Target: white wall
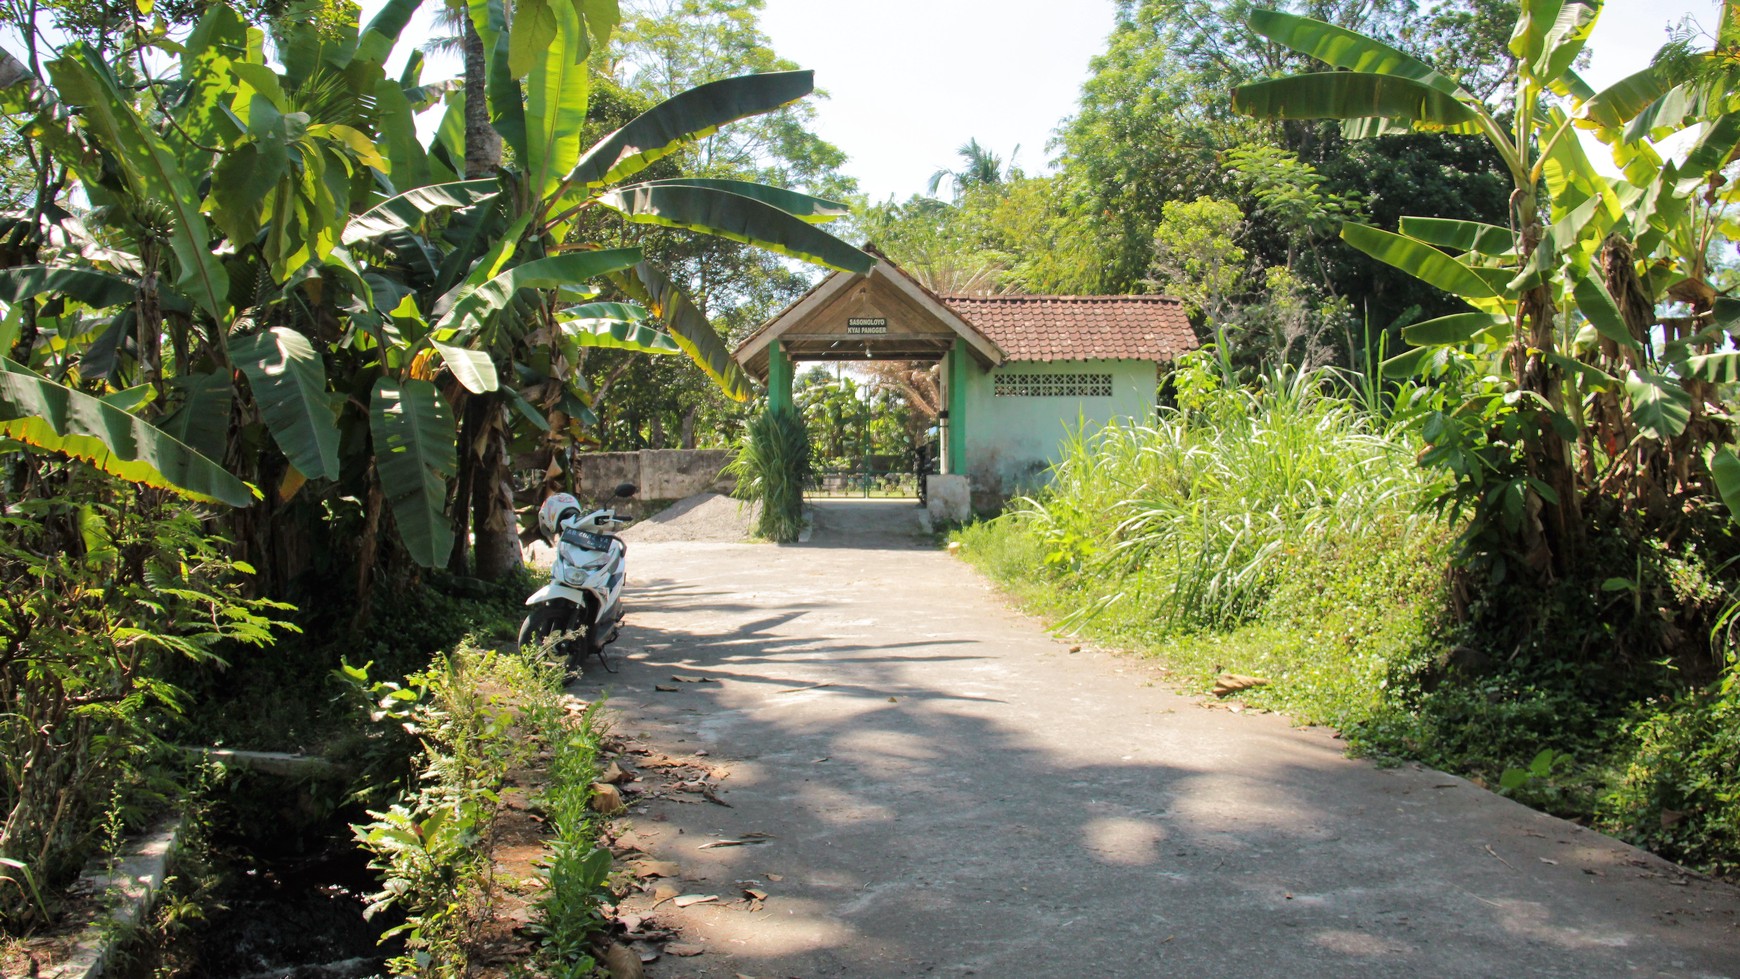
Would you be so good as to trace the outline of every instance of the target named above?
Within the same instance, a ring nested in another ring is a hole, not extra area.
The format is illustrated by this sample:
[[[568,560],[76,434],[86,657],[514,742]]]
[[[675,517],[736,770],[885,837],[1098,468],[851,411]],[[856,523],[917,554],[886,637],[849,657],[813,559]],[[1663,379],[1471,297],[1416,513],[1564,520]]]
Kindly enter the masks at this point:
[[[1060,442],[1085,419],[1090,431],[1114,419],[1151,424],[1155,417],[1157,374],[1154,362],[1129,360],[1088,360],[1047,363],[1016,363],[986,373],[975,361],[971,369],[967,395],[968,466],[976,496],[986,494],[1013,495],[1039,484],[1046,468],[1059,457]],[[1110,396],[995,395],[997,378],[1037,380],[1038,375],[1097,375],[1110,375]]]

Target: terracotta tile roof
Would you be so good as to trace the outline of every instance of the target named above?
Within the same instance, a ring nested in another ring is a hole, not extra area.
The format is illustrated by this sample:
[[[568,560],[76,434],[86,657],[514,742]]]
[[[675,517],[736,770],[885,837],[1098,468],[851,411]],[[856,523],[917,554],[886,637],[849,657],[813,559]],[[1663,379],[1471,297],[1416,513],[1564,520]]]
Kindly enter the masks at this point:
[[[1179,299],[1161,296],[949,296],[941,300],[992,340],[1012,362],[1038,362],[1092,359],[1134,359],[1164,362],[1199,346]]]

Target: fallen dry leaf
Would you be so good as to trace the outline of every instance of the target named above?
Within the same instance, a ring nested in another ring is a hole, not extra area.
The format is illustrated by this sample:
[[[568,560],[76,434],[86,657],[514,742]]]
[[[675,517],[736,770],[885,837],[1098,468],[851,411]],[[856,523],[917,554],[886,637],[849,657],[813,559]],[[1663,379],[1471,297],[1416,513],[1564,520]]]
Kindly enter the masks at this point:
[[[767,881],[776,883],[784,880],[783,875],[769,873],[764,875],[764,877]]]
[[[655,685],[654,689],[658,692],[677,692],[678,688],[673,686],[659,685]]]
[[[694,675],[674,675],[670,678],[676,682],[685,683],[696,683],[719,682],[713,678]]]
[[[765,901],[768,897],[768,893],[759,889],[745,887],[743,890],[744,895],[756,901]]]
[[[604,957],[604,965],[611,979],[643,979],[645,972],[640,955],[627,946],[620,944],[611,944]]]
[[[700,845],[697,849],[704,849],[757,844],[765,842],[774,838],[771,834],[755,832],[744,834],[739,838],[714,841]]]
[[[591,801],[591,809],[603,815],[614,815],[625,811],[626,807],[623,801],[621,793],[615,786],[607,783],[600,782],[593,785],[593,795]]]
[[[824,688],[832,686],[832,682],[824,682],[802,687],[782,689],[774,692],[780,694],[795,693]]]
[[[613,760],[605,768],[596,781],[612,784],[617,784],[627,780],[631,777]]]
[[[706,949],[698,945],[683,943],[672,943],[665,946],[664,951],[668,954],[680,957],[692,957],[702,955]]]
[[[694,905],[718,901],[718,895],[689,894],[676,897],[673,903],[680,908],[685,908]]]
[[[1243,690],[1268,685],[1270,681],[1263,678],[1227,673],[1222,673],[1217,676],[1213,689],[1213,694],[1217,697],[1225,697],[1231,694]]]
[[[678,888],[670,884],[660,883],[654,887],[652,894],[654,908],[679,896],[681,892]]]
[[[674,878],[680,876],[680,867],[675,861],[646,860],[639,860],[631,863],[630,867],[635,876],[640,879],[655,878]]]

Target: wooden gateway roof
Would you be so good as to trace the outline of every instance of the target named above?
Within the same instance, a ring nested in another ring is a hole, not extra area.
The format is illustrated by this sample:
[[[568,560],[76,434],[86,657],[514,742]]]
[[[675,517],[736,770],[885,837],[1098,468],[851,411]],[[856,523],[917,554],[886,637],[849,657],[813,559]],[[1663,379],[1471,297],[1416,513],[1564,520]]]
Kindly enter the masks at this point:
[[[732,355],[752,375],[763,382],[768,378],[770,347],[777,340],[791,360],[886,360],[937,361],[959,341],[988,369],[1006,362],[1040,362],[1098,359],[1127,359],[1166,362],[1198,345],[1179,300],[1158,296],[937,296],[881,253],[866,247],[879,261],[867,274],[832,273],[742,341]]]
[[[1042,362],[1095,359],[1126,359],[1168,362],[1199,345],[1180,300],[1163,296],[1008,296],[943,296],[941,300],[994,342],[1011,362]]]

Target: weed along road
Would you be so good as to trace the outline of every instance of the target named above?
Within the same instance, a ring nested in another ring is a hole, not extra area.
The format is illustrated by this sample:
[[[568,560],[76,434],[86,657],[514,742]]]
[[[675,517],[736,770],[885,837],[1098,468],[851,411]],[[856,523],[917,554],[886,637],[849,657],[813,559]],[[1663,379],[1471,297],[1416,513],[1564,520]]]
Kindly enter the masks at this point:
[[[785,546],[670,541],[633,544],[636,578],[615,676],[591,672],[573,688],[583,697],[607,690],[617,731],[651,753],[624,757],[643,776],[626,822],[632,840],[676,878],[647,878],[648,893],[625,899],[622,911],[680,928],[680,945],[647,967],[652,977],[977,975],[998,977],[1169,976],[1740,976],[1740,891],[1687,875],[1655,857],[1434,771],[1347,759],[1330,731],[1293,728],[1284,718],[1213,710],[1160,684],[1146,663],[1061,641],[1007,605],[974,570],[917,535],[911,503],[823,503],[810,544]],[[655,771],[675,759],[708,773],[715,800]]]

